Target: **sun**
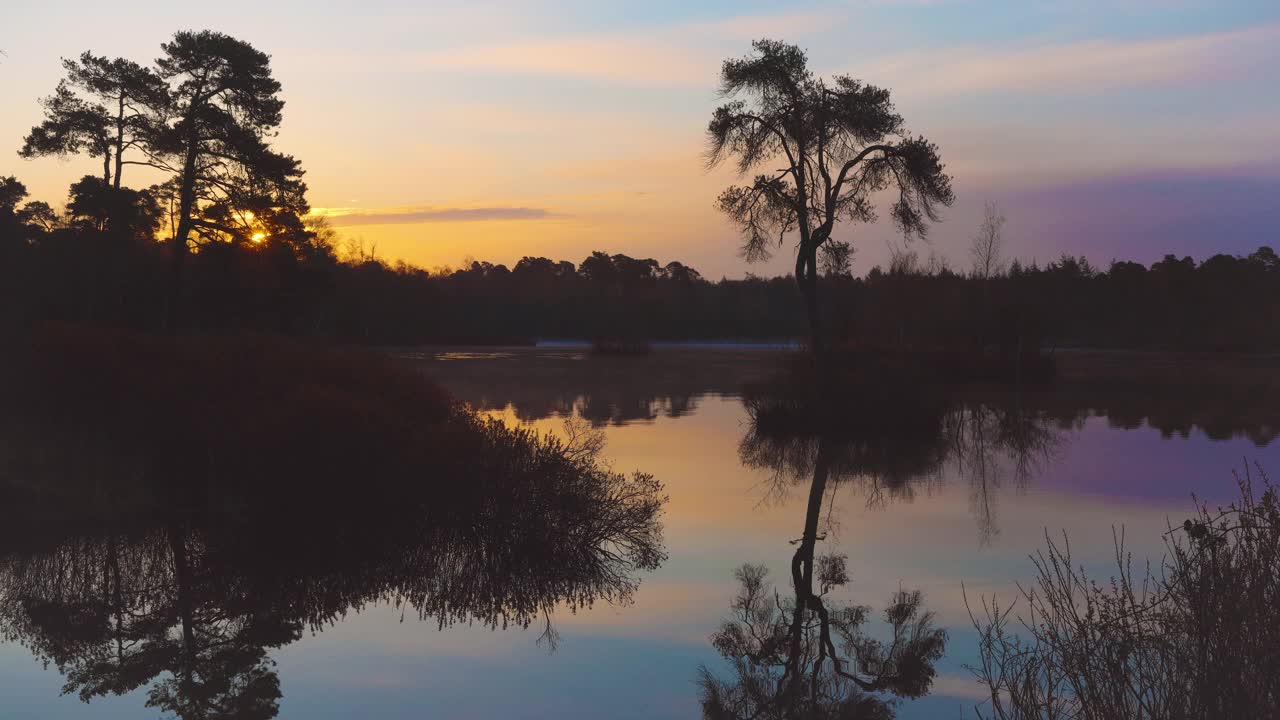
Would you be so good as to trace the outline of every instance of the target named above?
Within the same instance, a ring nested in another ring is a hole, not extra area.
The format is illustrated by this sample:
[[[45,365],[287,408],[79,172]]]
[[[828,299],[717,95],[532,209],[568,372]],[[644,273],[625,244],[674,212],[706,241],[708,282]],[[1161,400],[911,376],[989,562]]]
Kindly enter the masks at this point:
[[[256,243],[260,243],[267,237],[266,233],[260,232],[256,232],[251,237],[252,242]]]

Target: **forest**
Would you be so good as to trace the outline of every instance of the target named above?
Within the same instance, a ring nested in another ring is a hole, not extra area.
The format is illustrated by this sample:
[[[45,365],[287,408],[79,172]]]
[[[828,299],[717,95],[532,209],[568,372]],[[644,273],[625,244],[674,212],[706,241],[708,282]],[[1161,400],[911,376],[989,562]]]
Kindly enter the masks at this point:
[[[577,263],[532,256],[508,266],[477,261],[465,268],[434,272],[349,251],[331,228],[310,221],[292,235],[263,242],[211,242],[198,246],[188,260],[182,289],[185,327],[206,331],[251,330],[343,344],[400,345],[423,343],[521,344],[549,338],[589,339],[611,334],[652,341],[713,340],[788,340],[805,335],[804,319],[794,281],[787,277],[708,280],[685,264],[596,252]],[[988,277],[901,254],[887,268],[873,267],[861,278],[846,271],[826,274],[823,302],[831,334],[837,343],[908,348],[963,349],[1008,345],[1023,336],[1043,346],[1203,350],[1274,351],[1280,348],[1280,260],[1269,246],[1245,256],[1218,254],[1200,262],[1171,255],[1149,266],[1125,260],[1097,269],[1084,257],[1066,256],[1043,265],[1015,261]],[[0,179],[0,313],[10,329],[52,321],[144,330],[164,327],[172,248],[153,239],[161,218],[158,204],[147,190],[114,189],[93,176],[73,184],[64,215],[53,214],[41,201],[26,201],[19,180]]]

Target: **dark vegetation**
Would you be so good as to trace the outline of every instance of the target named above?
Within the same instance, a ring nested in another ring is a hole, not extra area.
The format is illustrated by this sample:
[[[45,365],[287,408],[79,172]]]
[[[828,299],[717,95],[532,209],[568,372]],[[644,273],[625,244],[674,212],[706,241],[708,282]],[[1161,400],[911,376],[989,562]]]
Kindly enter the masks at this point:
[[[63,690],[90,699],[147,687],[147,705],[182,718],[270,718],[277,713],[281,690],[268,653],[372,604],[391,604],[440,626],[460,622],[502,627],[544,622],[543,638],[555,642],[552,612],[602,602],[627,603],[644,573],[663,561],[659,516],[665,499],[652,476],[617,474],[599,464],[600,438],[586,429],[562,441],[483,419],[445,395],[408,364],[370,353],[321,350],[277,339],[206,335],[180,338],[51,327],[3,367],[0,472],[0,632],[58,668],[67,681]]]
[[[246,330],[349,344],[401,345],[425,343],[520,344],[539,338],[620,338],[606,342],[715,339],[789,339],[806,335],[802,305],[790,278],[705,281],[684,265],[595,254],[579,265],[527,257],[513,268],[485,263],[443,274],[371,260],[343,260],[329,231],[317,230],[302,246],[221,244],[200,249],[188,258],[183,291],[187,328],[205,330]],[[1280,351],[1280,259],[1266,246],[1246,257],[1217,255],[1201,263],[1169,257],[1148,267],[1125,261],[1099,271],[1080,258],[1066,257],[1043,266],[1013,264],[1007,273],[987,279],[912,262],[910,255],[887,269],[874,268],[864,277],[829,277],[822,302],[833,343],[890,350],[932,351],[981,368],[990,365],[971,358],[983,347],[988,357],[1013,357],[1021,340],[1041,358],[1056,346],[1182,350]],[[163,326],[170,250],[147,237],[113,238],[95,229],[57,226],[50,231],[16,223],[14,207],[0,205],[0,314],[8,335],[49,320],[156,331]]]
[[[660,500],[655,482],[640,473],[630,479],[595,466],[594,458],[558,441],[481,418],[455,402],[410,365],[374,354],[323,350],[271,338],[201,336],[176,340],[108,331],[57,328],[41,333],[27,351],[6,361],[2,386],[6,442],[2,491],[46,503],[56,511],[142,514],[180,510],[232,520],[281,512],[283,520],[316,509],[384,508],[398,498],[409,511],[449,513],[503,494],[520,486],[572,489],[587,499],[623,488],[649,489],[633,499]],[[657,504],[635,508],[656,523]],[[76,452],[52,452],[61,445]]]
[[[1121,428],[1151,427],[1169,437],[1201,431],[1214,440],[1245,436],[1263,448],[1280,436],[1280,363],[1273,358],[1169,353],[1058,352],[1059,379],[1051,385],[1026,387],[974,385],[948,389],[940,381],[913,376],[931,390],[926,405],[942,407],[951,402],[992,405],[1037,414],[1056,430],[1068,431],[1095,417]],[[582,349],[521,349],[460,351],[469,359],[463,364],[450,360],[454,353],[404,352],[450,388],[457,397],[478,410],[510,410],[522,421],[577,415],[597,425],[650,421],[659,417],[679,417],[693,411],[706,396],[741,395],[777,398],[767,391],[779,369],[777,352],[751,349],[660,349],[645,358],[618,358],[605,362],[584,361]],[[880,368],[892,373],[896,366],[881,357],[847,361],[850,369]],[[919,390],[872,385],[884,400],[913,397]],[[832,395],[860,408],[858,395],[836,386]],[[787,358],[786,365],[807,360]],[[948,402],[936,396],[945,391]]]
[[[1037,574],[1016,605],[1002,606],[989,599],[972,615],[980,638],[981,661],[973,673],[991,692],[990,702],[978,708],[980,716],[1008,720],[1048,720],[1078,718],[1163,718],[1271,717],[1280,705],[1280,645],[1277,598],[1280,593],[1280,505],[1275,488],[1259,469],[1259,489],[1247,472],[1240,479],[1240,499],[1228,507],[1215,509],[1199,503],[1194,516],[1166,534],[1168,553],[1160,564],[1135,571],[1120,535],[1116,545],[1116,570],[1109,583],[1099,583],[1073,563],[1069,540],[1051,541],[1034,558]]]

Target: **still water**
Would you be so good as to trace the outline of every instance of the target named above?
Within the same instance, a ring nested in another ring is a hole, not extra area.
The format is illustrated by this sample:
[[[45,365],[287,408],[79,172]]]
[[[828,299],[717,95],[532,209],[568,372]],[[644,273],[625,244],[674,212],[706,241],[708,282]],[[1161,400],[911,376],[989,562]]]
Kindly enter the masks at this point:
[[[477,411],[545,433],[602,431],[603,457],[618,472],[644,471],[663,483],[668,498],[662,518],[666,560],[654,571],[636,573],[639,588],[575,608],[559,605],[549,619],[559,641],[549,644],[545,616],[528,625],[491,623],[475,598],[511,603],[507,588],[466,587],[467,597],[422,613],[406,609],[393,592],[360,593],[358,584],[374,580],[351,576],[298,635],[262,636],[253,659],[278,677],[279,718],[688,718],[698,716],[698,669],[727,670],[709,642],[738,590],[733,571],[745,563],[765,565],[781,592],[786,590],[791,559],[805,527],[816,457],[826,469],[817,552],[846,555],[850,582],[837,592],[839,599],[878,608],[899,588],[918,588],[950,638],[930,695],[898,706],[901,718],[968,717],[984,693],[964,667],[977,659],[963,593],[1011,600],[1033,573],[1028,555],[1044,544],[1046,534],[1068,533],[1074,557],[1104,579],[1114,566],[1114,540],[1120,533],[1135,558],[1160,559],[1165,529],[1191,513],[1193,495],[1212,505],[1230,501],[1237,491],[1232,471],[1256,462],[1266,469],[1280,465],[1280,444],[1267,407],[1225,412],[1213,393],[1188,392],[1182,400],[1150,397],[1140,391],[1063,389],[1020,393],[975,391],[938,410],[921,438],[849,438],[783,446],[754,436],[742,389],[770,375],[778,352],[761,348],[663,348],[646,358],[596,358],[577,347],[415,352],[401,354]],[[138,718],[163,714],[145,706],[157,683],[83,704],[76,693],[60,694],[68,678],[32,655],[19,631],[0,641],[0,718]],[[413,553],[465,555],[476,549],[456,538],[422,543]],[[453,599],[467,580],[432,581],[431,592]],[[515,574],[523,587],[556,570],[549,566]],[[227,706],[223,717],[258,717]],[[264,633],[237,626],[237,639]]]

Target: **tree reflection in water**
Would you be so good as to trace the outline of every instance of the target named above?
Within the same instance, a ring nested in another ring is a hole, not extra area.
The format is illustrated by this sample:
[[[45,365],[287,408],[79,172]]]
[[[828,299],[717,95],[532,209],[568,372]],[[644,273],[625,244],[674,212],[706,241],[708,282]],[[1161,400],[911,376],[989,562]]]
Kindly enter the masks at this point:
[[[447,503],[433,503],[433,483],[357,499],[350,492],[278,503],[268,493],[263,504],[244,506],[242,498],[216,497],[205,503],[158,501],[144,514],[107,509],[74,517],[38,496],[8,503],[7,512],[39,516],[40,531],[6,535],[0,551],[0,632],[64,674],[64,691],[88,700],[147,688],[146,705],[181,718],[271,718],[277,714],[282,691],[270,652],[373,604],[390,604],[435,624],[475,623],[491,627],[544,625],[540,641],[555,642],[552,612],[560,607],[572,611],[600,601],[627,603],[638,586],[638,573],[656,568],[664,560],[658,516],[665,501],[659,484],[647,475],[622,476],[597,465],[598,437],[579,433],[569,446],[479,422],[487,455],[460,460],[469,492],[450,492]]]
[[[1009,466],[1016,483],[1025,483],[1033,469],[1052,453],[1057,437],[1048,421],[1023,411],[1017,401],[1004,405],[961,401],[938,389],[906,383],[815,386],[805,375],[793,373],[747,389],[743,397],[751,422],[738,448],[743,465],[770,471],[769,497],[780,498],[797,486],[808,484],[804,529],[790,563],[791,596],[786,598],[769,584],[765,567],[746,564],[735,573],[741,589],[731,605],[732,615],[712,637],[712,643],[733,671],[730,681],[703,667],[699,677],[705,718],[890,718],[897,699],[927,695],[946,644],[946,631],[936,628],[919,592],[899,589],[889,600],[882,617],[889,640],[876,640],[867,631],[872,609],[864,606],[835,604],[833,593],[849,582],[845,555],[817,553],[818,542],[825,540],[831,519],[823,520],[824,502],[830,508],[836,488],[848,484],[865,493],[869,506],[912,497],[919,487],[939,483],[945,463],[953,461],[972,486],[980,533],[985,542],[996,532],[992,491],[1003,482],[1002,467]]]
[[[996,519],[996,491],[1010,483],[1021,490],[1049,464],[1065,439],[1053,420],[1040,412],[1025,410],[1019,392],[968,397],[933,386],[908,387],[902,384],[829,390],[822,394],[812,392],[795,379],[778,379],[745,389],[744,400],[750,422],[739,446],[739,458],[745,466],[770,472],[765,500],[776,501],[787,497],[793,488],[810,483],[820,469],[830,479],[823,484],[831,491],[848,485],[862,494],[868,507],[880,507],[892,501],[911,501],[918,492],[932,492],[940,486],[948,466],[969,483],[973,511],[982,543],[987,543],[999,532]]]
[[[833,479],[831,445],[819,439],[814,448],[811,479],[803,533],[790,565],[793,597],[785,599],[767,583],[767,570],[761,566],[745,565],[736,572],[741,588],[731,607],[735,616],[713,633],[712,644],[731,666],[735,679],[725,682],[704,666],[699,675],[704,717],[714,719],[745,718],[892,718],[893,701],[883,696],[916,698],[928,692],[935,674],[934,664],[945,652],[946,632],[933,626],[933,613],[924,610],[920,592],[899,590],[885,607],[884,618],[890,627],[890,642],[878,641],[863,632],[871,614],[869,607],[853,605],[827,606],[830,592],[847,584],[846,556],[834,554],[817,555],[823,500]]]

